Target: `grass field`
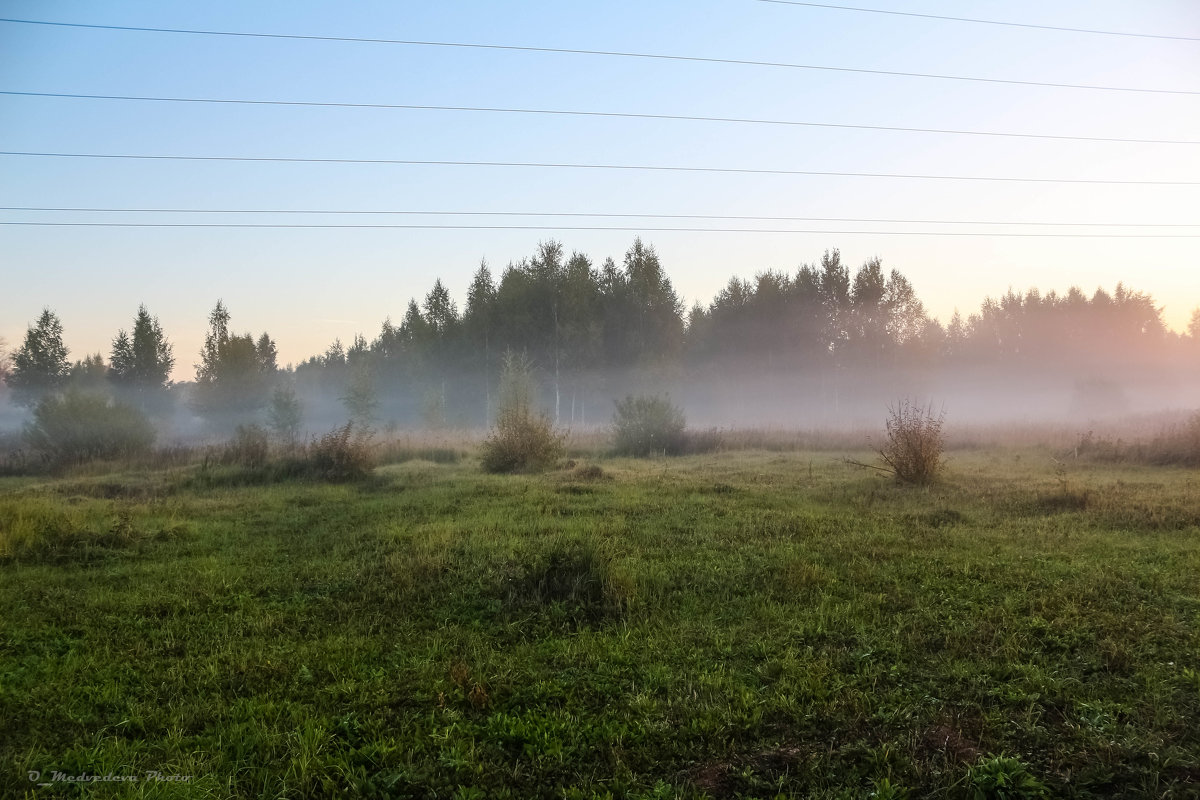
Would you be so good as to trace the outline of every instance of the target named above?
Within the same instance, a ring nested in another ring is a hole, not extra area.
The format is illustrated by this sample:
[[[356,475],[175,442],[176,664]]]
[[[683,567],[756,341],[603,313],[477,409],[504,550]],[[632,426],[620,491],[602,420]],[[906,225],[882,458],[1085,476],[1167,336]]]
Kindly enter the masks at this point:
[[[994,449],[955,452],[945,481],[926,489],[905,488],[841,462],[840,453],[751,451],[661,460],[582,458],[579,466],[531,476],[485,476],[471,457],[455,463],[410,462],[378,468],[367,480],[336,485],[299,481],[269,483],[241,468],[192,467],[0,481],[0,797],[407,797],[418,798],[933,797],[1200,797],[1200,473],[1193,469],[1056,464],[1046,451]],[[38,787],[28,772],[137,777],[138,781]]]

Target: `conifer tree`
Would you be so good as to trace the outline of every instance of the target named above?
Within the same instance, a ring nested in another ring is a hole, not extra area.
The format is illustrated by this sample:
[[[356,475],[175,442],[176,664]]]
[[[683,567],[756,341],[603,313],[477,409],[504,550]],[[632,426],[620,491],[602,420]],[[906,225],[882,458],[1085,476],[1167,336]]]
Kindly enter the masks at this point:
[[[123,328],[113,340],[108,377],[132,402],[144,409],[162,409],[171,383],[170,374],[175,362],[172,346],[165,336],[157,318],[150,315],[145,306],[141,305],[135,318],[131,336]]]
[[[47,308],[43,310],[36,323],[28,328],[23,344],[12,357],[12,370],[7,381],[14,394],[15,401],[19,404],[32,407],[46,394],[61,388],[69,375],[71,367],[68,357],[68,350],[63,341],[63,326],[58,317]]]

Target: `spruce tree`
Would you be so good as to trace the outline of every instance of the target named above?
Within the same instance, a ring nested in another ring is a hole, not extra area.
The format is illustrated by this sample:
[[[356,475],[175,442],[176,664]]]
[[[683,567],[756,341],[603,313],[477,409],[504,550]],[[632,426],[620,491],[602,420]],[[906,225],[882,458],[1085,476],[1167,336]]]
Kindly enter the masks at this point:
[[[68,350],[63,341],[63,326],[58,317],[47,308],[42,313],[35,324],[28,328],[23,344],[12,357],[12,370],[7,382],[14,393],[14,400],[19,404],[30,407],[35,406],[44,395],[61,388],[69,375],[71,367],[68,357]]]
[[[122,390],[128,399],[144,409],[161,409],[165,402],[170,384],[170,374],[175,362],[172,346],[166,338],[158,319],[150,315],[145,306],[141,305],[135,318],[131,337],[123,328],[113,340],[108,376],[113,383]]]

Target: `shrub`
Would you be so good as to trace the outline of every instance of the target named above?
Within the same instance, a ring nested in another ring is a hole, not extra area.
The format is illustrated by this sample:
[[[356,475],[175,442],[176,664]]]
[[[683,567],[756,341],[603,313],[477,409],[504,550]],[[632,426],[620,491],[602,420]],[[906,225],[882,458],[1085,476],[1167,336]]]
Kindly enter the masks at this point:
[[[374,455],[371,445],[371,435],[368,429],[356,429],[355,423],[351,421],[313,440],[309,446],[306,456],[306,471],[313,477],[331,481],[345,481],[365,477],[374,468]]]
[[[486,472],[505,473],[542,470],[550,466],[565,454],[565,435],[555,430],[549,418],[533,409],[533,388],[532,365],[525,356],[510,352],[506,353],[501,376],[499,407],[495,426],[482,446],[482,467]]]
[[[669,397],[641,395],[631,396],[615,401],[616,409],[613,419],[614,450],[621,455],[646,456],[654,453],[677,454],[683,452],[687,443],[685,433],[686,420],[681,409],[670,402]]]
[[[878,454],[898,481],[913,484],[928,484],[936,478],[944,466],[943,453],[945,447],[944,426],[944,412],[934,413],[931,406],[920,406],[905,400],[895,407],[889,407],[889,417],[886,423],[886,439]]]
[[[236,465],[258,470],[267,464],[269,456],[269,442],[267,433],[260,425],[238,425],[234,437],[223,446],[218,456],[219,463],[226,465]]]
[[[500,412],[495,427],[483,444],[482,453],[482,465],[485,472],[506,473],[543,470],[562,457],[565,451],[564,436],[554,430],[552,423],[547,416],[527,410],[521,412]]]
[[[574,476],[579,479],[586,480],[599,480],[605,478],[606,474],[600,466],[596,465],[583,465],[574,469]]]
[[[32,422],[25,427],[24,436],[28,445],[56,464],[77,463],[92,459],[104,459],[133,456],[147,452],[156,438],[154,428],[146,416],[134,407],[114,401],[102,395],[78,392],[69,392],[62,395],[47,395],[36,406]]]

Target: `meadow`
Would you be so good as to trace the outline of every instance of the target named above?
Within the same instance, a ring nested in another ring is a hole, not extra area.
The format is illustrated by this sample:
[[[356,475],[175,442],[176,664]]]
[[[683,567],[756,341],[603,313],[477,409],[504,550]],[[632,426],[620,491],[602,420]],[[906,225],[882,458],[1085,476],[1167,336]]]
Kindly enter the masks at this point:
[[[439,450],[378,467],[365,479],[331,483],[206,462],[82,469],[52,476],[0,476],[0,797],[311,798],[843,798],[1200,797],[1200,474],[1194,469],[1091,462],[1042,447],[978,446],[955,450],[941,482],[908,488],[841,459],[872,460],[870,451],[807,449],[801,440],[784,449],[758,447],[674,458],[614,458],[587,446],[542,475],[487,475],[473,452]],[[37,786],[57,773],[138,779]]]

